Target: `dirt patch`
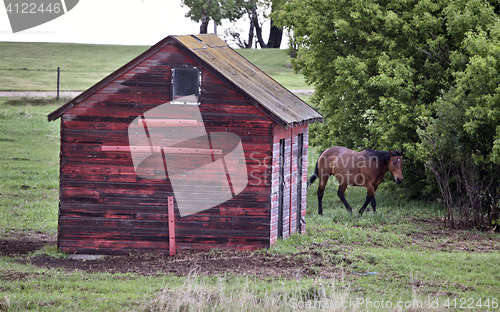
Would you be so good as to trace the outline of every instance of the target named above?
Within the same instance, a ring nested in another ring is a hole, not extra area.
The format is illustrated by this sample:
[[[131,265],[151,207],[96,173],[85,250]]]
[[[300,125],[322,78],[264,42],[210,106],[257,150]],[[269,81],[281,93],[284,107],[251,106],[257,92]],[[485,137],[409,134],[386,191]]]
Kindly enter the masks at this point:
[[[25,255],[35,251],[41,248],[46,245],[56,243],[56,236],[47,235],[40,233],[30,233],[29,236],[23,236],[19,234],[12,233],[8,239],[0,239],[0,256],[6,256]]]
[[[500,252],[500,240],[498,236],[491,232],[482,232],[463,230],[450,229],[443,226],[442,220],[433,219],[427,220],[423,220],[413,219],[412,221],[417,223],[430,225],[427,227],[423,226],[420,228],[427,230],[414,233],[407,233],[407,236],[411,236],[413,245],[417,245],[421,248],[447,252],[454,251],[462,251],[483,253],[488,252]]]
[[[171,257],[165,254],[134,254],[126,256],[106,256],[100,259],[88,260],[79,260],[67,258],[56,258],[49,256],[26,257],[26,255],[48,245],[56,245],[56,236],[46,235],[39,233],[14,233],[9,233],[8,238],[0,239],[0,255],[4,256],[17,257],[17,261],[24,264],[29,263],[44,268],[60,268],[70,271],[78,270],[87,272],[132,273],[143,275],[152,275],[169,273],[180,276],[196,275],[227,274],[256,276],[263,278],[281,276],[285,278],[320,277],[330,278],[341,276],[342,272],[335,267],[343,261],[343,256],[334,261],[330,258],[323,258],[325,254],[317,252],[316,248],[335,248],[332,254],[342,253],[337,247],[331,246],[327,243],[314,244],[293,254],[272,254],[261,251],[251,252],[221,251],[214,251],[202,253],[184,253]],[[10,272],[0,271],[1,278],[8,279],[22,279],[26,277],[17,275]]]
[[[314,254],[272,255],[259,252],[247,252],[220,251],[207,253],[187,253],[172,257],[161,254],[145,254],[125,256],[107,256],[101,259],[91,260],[56,259],[49,257],[36,257],[26,260],[36,266],[50,268],[63,268],[70,271],[79,270],[90,272],[125,273],[134,273],[142,275],[152,275],[168,273],[180,276],[197,275],[228,274],[258,276],[262,278],[280,276],[287,278],[296,278],[318,276],[329,278],[341,276],[341,272],[333,266],[325,265],[325,261],[319,256]]]
[[[272,254],[264,251],[248,252],[222,251],[214,251],[206,253],[183,253],[173,257],[163,254],[134,254],[126,256],[107,256],[103,258],[90,260],[79,260],[67,258],[56,258],[48,256],[28,257],[24,256],[47,245],[55,245],[57,237],[38,233],[23,234],[9,235],[9,239],[0,240],[0,255],[6,256],[17,257],[20,263],[30,263],[39,267],[63,269],[70,271],[78,270],[87,272],[132,273],[143,275],[172,274],[180,276],[197,275],[228,274],[254,276],[261,278],[272,278],[279,276],[290,279],[309,277],[339,278],[349,272],[342,272],[342,267],[347,267],[355,261],[364,261],[370,263],[370,259],[361,259],[366,256],[362,254],[354,254],[344,246],[338,246],[335,241],[329,241],[298,247],[297,252],[289,254]],[[493,252],[500,252],[500,238],[492,233],[487,233],[447,229],[431,222],[429,226],[421,226],[417,232],[406,233],[412,238],[412,244],[420,248],[438,251]],[[4,272],[0,272],[4,279],[22,279],[26,277]],[[424,221],[412,220],[419,223]]]
[[[11,270],[0,270],[0,280],[7,281],[21,281],[28,280],[36,276],[41,275],[38,273],[31,273],[19,272]]]

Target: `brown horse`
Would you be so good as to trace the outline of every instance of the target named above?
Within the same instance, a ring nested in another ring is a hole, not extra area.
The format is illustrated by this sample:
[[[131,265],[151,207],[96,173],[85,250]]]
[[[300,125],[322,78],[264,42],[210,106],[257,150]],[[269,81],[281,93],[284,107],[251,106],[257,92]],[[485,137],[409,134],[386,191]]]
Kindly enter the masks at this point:
[[[367,205],[371,203],[374,213],[376,213],[376,202],[374,194],[380,184],[383,180],[384,174],[388,171],[393,174],[396,183],[399,184],[403,181],[402,170],[402,161],[401,157],[404,151],[375,151],[370,149],[358,152],[339,146],[335,146],[326,150],[321,153],[316,164],[315,171],[308,181],[308,186],[312,184],[315,180],[319,178],[319,187],[317,192],[318,200],[318,213],[322,215],[322,200],[324,193],[325,187],[330,176],[334,175],[339,180],[339,185],[337,194],[349,212],[352,213],[352,209],[345,197],[345,191],[348,185],[357,186],[363,186],[367,188],[367,193],[365,201],[358,214],[362,215]]]

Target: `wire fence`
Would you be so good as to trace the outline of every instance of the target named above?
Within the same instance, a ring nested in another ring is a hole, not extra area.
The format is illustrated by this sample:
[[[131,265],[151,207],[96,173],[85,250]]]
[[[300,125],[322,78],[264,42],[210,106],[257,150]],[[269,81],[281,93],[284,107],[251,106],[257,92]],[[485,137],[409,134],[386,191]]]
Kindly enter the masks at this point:
[[[28,71],[47,72],[52,72],[56,73],[57,71],[57,69],[45,69],[27,68],[0,68],[0,71]],[[80,70],[61,70],[61,72],[68,72],[83,73],[87,73],[90,71]]]

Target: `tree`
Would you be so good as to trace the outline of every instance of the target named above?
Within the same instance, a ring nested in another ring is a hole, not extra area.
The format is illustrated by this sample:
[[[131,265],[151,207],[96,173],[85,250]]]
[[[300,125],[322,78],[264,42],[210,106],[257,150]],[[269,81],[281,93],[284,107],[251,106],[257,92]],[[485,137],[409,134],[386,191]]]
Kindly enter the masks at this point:
[[[500,65],[497,60],[500,56],[500,21],[496,20],[487,30],[479,29],[467,32],[461,50],[452,54],[452,64],[466,62],[466,66],[457,66],[453,74],[455,81],[454,87],[446,91],[434,104],[436,116],[422,118],[422,128],[417,130],[421,140],[417,145],[417,154],[420,159],[425,160],[427,168],[435,175],[446,209],[446,222],[453,226],[457,223],[464,227],[480,227],[486,223],[499,224],[500,211],[498,206],[500,198],[500,160],[499,156],[500,134]]]
[[[200,34],[206,34],[208,29],[208,24],[210,20],[214,21],[216,25],[221,25],[222,20],[226,19],[230,21],[235,21],[245,14],[247,6],[245,0],[182,0],[182,6],[186,6],[190,8],[186,16],[197,22],[201,22],[200,29]]]
[[[267,45],[263,40],[261,27],[259,23],[258,18],[257,7],[258,1],[254,1],[255,5],[251,9],[251,23],[254,27],[256,31],[258,41],[261,48],[280,48],[282,40],[283,34],[283,28],[277,25],[276,24],[272,16],[278,12],[287,0],[266,0],[262,2],[263,5],[271,8],[270,21],[270,31],[268,40]]]
[[[267,47],[272,48],[280,48],[283,36],[283,28],[278,26],[275,22],[273,18],[273,13],[275,13],[279,11],[284,4],[286,0],[273,0],[271,6],[271,16],[270,23],[271,25],[270,32],[268,40]]]
[[[416,131],[422,129],[424,120],[444,120],[449,117],[445,106],[453,103],[459,112],[463,101],[469,101],[462,130],[472,138],[480,134],[485,125],[493,129],[480,139],[484,141],[480,155],[470,154],[476,165],[482,158],[494,162],[500,154],[500,131],[497,126],[492,107],[500,107],[496,95],[500,90],[494,86],[497,80],[490,80],[498,43],[494,41],[481,45],[474,51],[470,49],[482,38],[489,38],[498,31],[497,22],[498,3],[494,1],[464,0],[421,0],[411,1],[389,0],[368,1],[362,0],[295,0],[286,3],[276,17],[278,24],[293,31],[293,39],[299,46],[297,57],[293,62],[294,68],[303,73],[307,81],[315,86],[316,90],[312,100],[326,118],[324,124],[311,126],[311,143],[324,148],[334,145],[342,145],[357,149],[371,148],[378,149],[399,149],[404,146],[407,153],[405,184],[412,189],[412,194],[418,196],[424,190],[430,190],[438,186],[431,171],[425,169],[421,146],[424,137]],[[464,88],[471,83],[472,76],[483,83],[478,90]],[[480,63],[487,67],[479,70]],[[481,53],[488,55],[477,59]]]
[[[255,37],[261,48],[280,48],[283,35],[283,29],[275,24],[272,17],[274,13],[280,10],[286,0],[249,0],[246,4],[246,11],[249,21],[249,26],[248,41],[242,40],[239,32],[233,30],[229,30],[228,33],[240,48],[251,48],[254,38]],[[259,18],[270,19],[270,31],[267,43],[264,40],[262,28],[263,23]],[[264,12],[271,9],[271,13],[268,17]]]
[[[236,21],[246,14],[249,18],[250,27],[249,30],[248,41],[241,40],[241,33],[229,29],[228,34],[236,40],[237,45],[243,48],[251,48],[255,36],[261,48],[280,48],[283,34],[283,29],[275,24],[272,18],[270,18],[270,32],[267,44],[264,40],[262,32],[262,25],[259,20],[259,16],[269,17],[262,14],[263,10],[270,8],[271,14],[277,11],[282,7],[286,0],[183,0],[182,5],[190,8],[186,16],[193,20],[201,23],[200,30],[201,34],[207,33],[209,20],[213,20],[217,25],[221,25],[222,20]]]

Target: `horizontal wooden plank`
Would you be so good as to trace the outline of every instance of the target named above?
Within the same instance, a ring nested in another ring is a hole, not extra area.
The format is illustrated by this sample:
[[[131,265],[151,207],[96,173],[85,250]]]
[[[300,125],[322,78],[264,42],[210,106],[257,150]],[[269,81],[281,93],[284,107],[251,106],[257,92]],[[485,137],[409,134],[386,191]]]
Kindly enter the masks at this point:
[[[128,132],[114,131],[87,130],[65,129],[62,136],[61,143],[68,144],[79,144],[102,145],[129,145]],[[268,143],[271,139],[266,133],[266,131],[251,129],[244,129],[227,127],[227,132],[233,133],[239,136],[243,144],[261,144]],[[220,132],[226,132],[224,128],[210,128],[212,129],[207,129],[209,133]],[[151,135],[153,139],[168,139],[168,137]],[[218,131],[223,129],[225,131]]]
[[[229,91],[224,88],[217,89],[219,88],[213,88],[213,85],[208,85],[202,81],[201,100],[202,105],[206,104],[225,103],[231,104],[232,103],[246,105],[250,105],[245,99],[238,94],[234,92]]]
[[[76,174],[61,174],[60,178],[62,182],[60,183],[70,187],[76,185],[71,183],[85,182],[94,183],[104,183],[108,184],[121,183],[127,183],[147,185],[151,187],[155,185],[161,185],[161,188],[170,188],[171,184],[167,179],[147,179],[138,177],[134,174],[128,175],[100,175],[82,174],[84,175]],[[269,194],[271,192],[264,187],[271,186],[270,175],[265,173],[261,174],[257,174],[254,172],[250,172],[248,178],[247,187],[261,187],[262,189],[256,192]],[[212,180],[208,180],[206,184],[210,185]]]
[[[87,107],[79,106],[71,110],[63,121],[64,129],[77,129],[81,125],[81,129],[104,130],[116,130],[103,127],[96,129],[95,125],[77,124],[72,124],[77,121],[86,121],[92,123],[128,123],[126,128],[122,125],[118,125],[121,131],[128,131],[128,125],[136,118],[149,110],[143,107],[135,107],[105,106]],[[217,132],[216,128],[225,128],[218,132],[224,132],[226,128],[243,128],[253,130],[265,129],[265,134],[272,137],[272,122],[268,119],[262,117],[243,109],[228,108],[227,111],[221,111],[220,107],[216,110],[202,104],[201,111],[201,117],[206,128],[212,128],[206,131]]]
[[[105,186],[105,184],[114,184],[125,183],[123,188],[134,188],[134,184],[153,185],[161,185],[170,186],[168,172],[165,178],[163,168],[158,168],[156,177],[152,167],[149,171],[142,167],[141,173],[149,173],[148,177],[137,176],[133,169],[128,171],[118,169],[120,173],[114,174],[98,172],[98,169],[95,169],[96,173],[94,175],[91,168],[86,172],[80,170],[66,169],[66,166],[63,166],[64,171],[61,175],[60,178],[61,183],[82,182],[92,183],[90,182],[101,183],[99,186]],[[263,166],[258,168],[248,168],[248,173],[245,180],[233,177],[231,181],[234,183],[239,182],[241,186],[243,182],[248,187],[262,187],[271,185],[271,177],[269,171]],[[205,171],[199,171],[200,175],[196,183],[201,186],[220,185],[212,182],[215,176],[225,175],[225,172],[203,170]],[[65,172],[81,172],[79,173],[70,173],[66,174]],[[72,186],[69,184],[64,184],[64,186]],[[181,182],[176,182],[179,187]],[[111,188],[117,188],[114,186]]]
[[[97,204],[93,205],[85,204],[79,204],[67,205],[63,204],[59,211],[60,217],[90,219],[95,218],[118,219],[128,220],[167,221],[167,212],[165,207],[157,206],[144,206],[109,205]],[[214,208],[184,217],[177,215],[177,219],[187,222],[197,222],[210,223],[214,222],[221,223],[243,223],[265,225],[269,222],[267,217],[253,216],[229,216],[218,213],[208,214],[209,210],[215,212]],[[250,207],[255,211],[261,209],[267,211],[265,203],[260,203],[261,207]],[[240,206],[234,209],[237,210],[242,208]]]
[[[155,108],[159,105],[165,103],[165,98],[153,98],[143,102],[137,100],[133,98],[116,98],[116,100],[114,96],[110,98],[109,97],[102,100],[87,100],[80,103],[76,106],[71,109],[73,112],[86,111],[90,111],[94,112],[101,111],[111,111],[122,110],[134,112],[138,112],[147,111]],[[68,121],[66,118],[64,121]]]
[[[168,218],[161,220],[118,219],[102,218],[75,217],[61,216],[59,220],[59,231],[62,233],[134,233],[138,235],[151,235],[164,234],[168,235]],[[269,225],[264,222],[217,222],[217,219],[213,219],[210,223],[191,220],[186,221],[184,218],[176,218],[175,222],[176,235],[182,233],[187,233],[191,235],[197,235],[202,232],[208,231],[214,235],[227,235],[232,236],[235,232],[234,236],[239,236],[244,231],[249,236],[248,232],[264,232],[268,231]]]
[[[169,179],[161,176],[157,178],[142,178],[138,177],[131,170],[131,174],[119,174],[110,176],[103,174],[88,175],[84,174],[61,174],[61,187],[74,187],[89,188],[112,189],[136,189],[153,188],[157,190],[167,188],[171,185]],[[267,171],[259,171],[255,170],[250,172],[247,176],[246,192],[251,194],[264,192],[264,187],[270,185],[271,181]],[[213,178],[214,174],[210,174],[210,172],[205,171],[205,175],[201,174],[195,183],[201,187],[206,186],[220,186],[220,183],[214,183]],[[245,183],[244,180],[233,177],[233,182]],[[180,186],[183,185],[180,181],[175,185]],[[271,193],[267,191],[264,193],[268,194]],[[123,179],[119,177],[123,175]],[[186,186],[194,184],[190,183]]]
[[[255,209],[251,207],[247,208],[241,207],[229,207],[225,205],[219,208],[220,213],[221,215],[230,216],[245,216],[264,217],[268,217],[271,210],[270,207],[270,202],[266,202],[268,208],[264,209]]]
[[[170,44],[164,47],[159,51],[149,57],[148,56],[148,60],[157,60],[161,61],[168,60],[175,60],[175,64],[178,64],[178,66],[188,65],[195,66],[200,66],[190,58],[176,47]]]
[[[166,198],[175,194],[172,192],[164,192],[164,196],[152,196],[140,197],[128,196],[125,198],[122,196],[99,196],[99,194],[94,198],[89,197],[65,196],[60,197],[61,209],[77,209],[83,205],[93,206],[104,211],[112,211],[115,209],[122,209],[133,213],[142,212],[161,212],[166,203]],[[225,210],[235,215],[243,215],[258,214],[260,209],[264,215],[270,206],[270,201],[256,201],[243,199],[238,197],[238,196],[218,205],[214,208],[206,210],[197,214],[201,216],[214,213],[219,214],[219,209],[221,209],[220,214],[226,214]]]
[[[87,236],[88,239],[93,235],[101,234],[101,238],[104,238],[104,235],[108,235],[108,239],[123,239],[118,236],[120,235],[134,241],[134,235],[139,240],[144,240],[153,241],[168,238],[168,222],[164,221],[143,221],[133,220],[129,221],[125,220],[96,220],[81,218],[74,219],[65,217],[60,219],[58,228],[60,235],[65,236],[74,235]]]
[[[96,198],[98,199],[108,197],[116,197],[118,196],[124,198],[147,198],[155,196],[155,190],[136,190],[128,189],[124,190],[120,189],[105,189],[107,190],[100,189],[98,190],[94,188],[77,188],[61,187],[60,192],[60,197],[70,198],[74,197],[79,198],[83,197]]]
[[[95,240],[71,240],[59,238],[60,249],[68,253],[93,254],[110,254],[125,255],[134,252],[161,252],[168,253],[168,242],[149,242],[139,241],[135,242],[121,241]],[[177,252],[185,252],[194,250],[199,251],[208,251],[212,249],[223,250],[253,250],[261,248],[269,247],[269,238],[262,238],[254,239],[250,238],[218,239],[205,238],[196,241],[190,240],[177,240]]]
[[[121,241],[101,239],[87,240],[83,239],[67,239],[63,237],[59,237],[59,245],[60,249],[69,253],[75,253],[73,252],[92,254],[127,254],[131,251],[136,250],[140,250],[146,252],[151,251],[168,250],[168,240],[164,241],[155,242],[135,240],[136,241]]]
[[[94,93],[99,94],[106,95],[119,94],[131,96],[160,96],[164,97],[168,99],[170,98],[170,88],[134,88],[120,85],[116,85],[112,83],[109,84],[98,90]]]
[[[177,239],[176,235],[176,242],[178,246],[178,249],[187,249],[185,248],[196,246],[196,250],[200,251],[203,250],[209,250],[217,245],[222,246],[246,246],[263,245],[265,246],[269,239],[268,237],[223,237],[201,236],[184,236]],[[209,249],[201,249],[206,247],[205,246]]]
[[[223,250],[246,251],[252,251],[264,248],[268,248],[270,246],[268,238],[267,240],[263,240],[258,242],[252,242],[252,245],[240,245],[235,243],[230,245],[226,243],[227,244],[203,244],[205,243],[195,244],[184,243],[179,247],[177,247],[177,254],[182,253],[194,251],[201,252],[205,252],[209,251],[213,249],[218,250]]]
[[[171,68],[167,66],[158,66],[158,62],[153,63],[149,62],[151,66],[147,67],[140,65],[135,67],[123,74],[117,77],[115,81],[135,81],[152,82],[161,81],[167,83],[171,83]]]
[[[69,166],[72,168],[80,165],[83,167],[95,167],[96,170],[102,167],[109,167],[113,166],[117,167],[121,167],[121,174],[135,174],[134,168],[130,154],[122,153],[127,156],[121,157],[115,155],[107,157],[99,154],[95,154],[67,153],[63,151],[61,158],[61,167]],[[247,163],[247,172],[250,178],[254,177],[257,174],[267,174],[271,173],[269,166],[263,165],[258,165],[258,161],[259,160],[255,160],[251,163],[257,163],[256,165],[250,164]],[[155,161],[149,163],[145,162],[140,164],[141,170],[152,170],[156,169],[164,171],[160,161]],[[190,168],[194,169],[191,165],[185,169],[188,170],[192,170]],[[255,175],[249,175],[252,171]],[[245,158],[250,162],[249,158]],[[163,176],[162,172],[161,176]]]
[[[130,116],[127,114],[123,116],[115,116],[109,115],[99,116],[91,114],[88,115],[74,114],[69,110],[63,117],[65,122],[80,121],[87,121],[102,122],[123,123],[128,124],[132,122],[138,115],[134,115]]]
[[[115,155],[106,158],[105,155],[100,154],[64,153],[61,158],[62,166],[62,173],[86,174],[123,175],[135,175],[135,170],[130,157],[115,157]],[[225,157],[226,164],[237,164],[246,170],[249,178],[259,175],[271,173],[271,166],[264,164],[265,160],[247,158],[243,160],[237,158]],[[203,157],[188,156],[185,160],[176,158],[177,155],[170,155],[169,164],[175,164],[176,168],[172,167],[173,170],[193,170],[207,164],[211,163],[210,154]],[[148,170],[160,169],[164,172],[162,157],[159,156],[144,160],[140,165],[141,172]],[[207,167],[205,172],[210,172]]]
[[[169,185],[152,185],[150,188],[147,184],[131,185],[120,183],[113,184],[86,182],[77,182],[67,181],[62,183],[61,189],[62,194],[67,197],[78,197],[82,194],[91,194],[100,198],[115,196],[122,196],[123,194],[132,195],[151,196],[157,197],[161,193],[166,191],[171,193],[172,189]],[[207,196],[212,196],[221,191],[221,186],[211,184],[208,182],[204,185],[197,184],[196,190],[191,190],[192,197],[190,200],[193,204],[198,202],[203,203]],[[255,188],[262,193],[253,193],[245,188],[242,192],[235,196],[236,199],[243,202],[256,200],[263,201],[267,201],[268,195],[265,194],[265,189],[261,187]],[[190,186],[176,185],[176,187],[187,189]],[[186,193],[178,193],[179,197],[180,196]]]
[[[163,180],[161,179],[143,179],[139,182],[118,182],[100,181],[84,180],[80,181],[74,180],[61,180],[61,189],[76,188],[89,189],[93,189],[101,191],[107,191],[111,192],[114,190],[121,190],[125,191],[129,190],[134,191],[148,190],[159,191],[169,190],[171,185],[167,179],[164,183],[152,183],[156,180]],[[264,176],[264,178],[258,177],[251,177],[243,192],[240,194],[248,194],[249,196],[260,195],[269,195],[270,193],[266,187]],[[215,183],[210,177],[200,176],[200,179],[195,182],[200,188],[204,188],[208,191],[215,191],[221,186],[220,183]],[[180,182],[175,185],[180,187],[185,185]],[[233,180],[233,182],[243,182],[240,180]],[[186,184],[186,187],[193,184]]]
[[[136,234],[136,238],[133,234],[125,233],[60,233],[59,240],[60,247],[86,247],[119,249],[123,248],[142,249],[155,249],[153,248],[163,249],[166,243],[168,247],[168,235],[162,235],[152,236]],[[245,236],[238,236],[218,235],[214,236],[204,235],[186,236],[177,234],[185,230],[180,231],[176,230],[176,245],[179,248],[184,248],[188,245],[214,245],[218,244],[233,245],[257,245],[266,244],[269,238],[263,233],[255,233]],[[139,245],[136,243],[142,243]]]
[[[159,202],[154,199],[164,199],[168,194],[175,195],[170,192],[164,192],[147,189],[106,189],[66,187],[61,187],[60,192],[60,198],[68,200],[72,199],[77,201],[83,198],[96,199],[104,202],[107,199],[118,198],[122,200],[117,202],[121,204],[129,200],[147,199],[143,204],[147,204],[150,202]],[[269,202],[269,195],[251,194],[244,191],[230,200],[240,203],[265,202]],[[203,204],[205,196],[203,193],[195,193],[193,196],[192,203],[194,204],[198,201]],[[225,202],[217,206],[229,206],[233,204]]]
[[[61,150],[63,153],[63,157],[78,159],[96,158],[103,159],[109,159],[110,161],[105,163],[114,162],[114,160],[122,159],[123,162],[116,161],[117,166],[121,163],[121,165],[131,166],[131,157],[129,152],[124,152],[116,151],[115,153],[105,152],[101,152],[102,146],[125,146],[129,143],[121,141],[114,144],[108,141],[106,144],[82,143],[62,143]],[[248,166],[252,166],[271,165],[271,155],[267,147],[269,146],[265,143],[254,143],[242,142],[245,158]]]

